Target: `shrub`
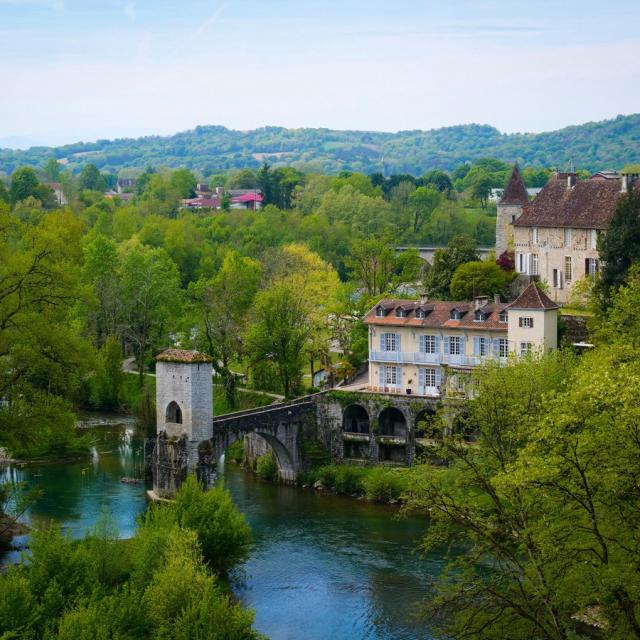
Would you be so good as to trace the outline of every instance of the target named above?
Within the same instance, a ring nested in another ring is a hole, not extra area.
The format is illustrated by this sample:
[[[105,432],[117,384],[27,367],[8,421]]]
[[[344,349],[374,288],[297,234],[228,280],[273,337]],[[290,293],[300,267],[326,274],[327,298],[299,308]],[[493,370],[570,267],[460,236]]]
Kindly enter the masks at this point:
[[[224,573],[247,557],[251,542],[251,532],[243,514],[239,512],[233,503],[230,494],[219,484],[205,492],[194,476],[189,476],[182,486],[170,508],[175,511],[177,521],[180,526],[196,532],[205,559],[214,571]]]
[[[232,461],[238,464],[242,463],[244,456],[244,439],[240,438],[234,442],[227,448],[225,456],[226,460]]]
[[[346,495],[360,495],[364,494],[364,489],[363,480],[366,476],[368,470],[362,468],[345,465],[337,466],[335,477],[335,489],[338,493]]]
[[[262,480],[275,481],[278,479],[278,466],[274,455],[272,451],[270,451],[256,459],[256,473]]]
[[[380,467],[370,469],[363,481],[366,498],[371,501],[385,503],[391,500],[399,500],[407,487],[406,475],[403,470]]]

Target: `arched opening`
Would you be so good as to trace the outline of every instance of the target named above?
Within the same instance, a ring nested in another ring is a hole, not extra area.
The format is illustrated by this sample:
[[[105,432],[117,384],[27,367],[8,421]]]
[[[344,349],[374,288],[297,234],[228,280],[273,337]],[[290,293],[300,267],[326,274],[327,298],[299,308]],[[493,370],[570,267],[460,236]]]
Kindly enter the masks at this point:
[[[368,434],[370,431],[370,422],[368,412],[361,406],[356,404],[352,404],[345,409],[343,417],[343,431],[351,433]]]
[[[415,428],[416,438],[435,441],[441,441],[443,438],[443,432],[441,423],[437,416],[436,410],[434,406],[427,406],[417,414],[415,421]]]
[[[407,448],[406,444],[407,430],[407,422],[402,412],[398,409],[394,407],[388,407],[381,412],[378,419],[378,430],[380,435],[379,444],[379,460],[403,464],[407,464]]]
[[[394,407],[387,407],[380,413],[378,422],[379,424],[379,434],[383,436],[389,436],[399,438],[406,438],[407,434],[407,425],[406,420],[402,412],[398,409]]]
[[[167,406],[166,413],[166,422],[180,424],[183,422],[182,411],[179,405],[174,400]]]

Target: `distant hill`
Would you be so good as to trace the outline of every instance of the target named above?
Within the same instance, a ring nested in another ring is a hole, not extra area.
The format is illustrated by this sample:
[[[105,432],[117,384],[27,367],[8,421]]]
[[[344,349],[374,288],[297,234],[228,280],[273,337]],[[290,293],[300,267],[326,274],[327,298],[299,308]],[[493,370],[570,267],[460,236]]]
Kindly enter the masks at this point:
[[[538,134],[503,134],[492,126],[472,124],[422,131],[403,131],[396,133],[269,127],[243,132],[216,126],[200,126],[192,130],[165,137],[153,136],[134,139],[101,140],[94,143],[79,143],[56,147],[36,147],[26,150],[0,150],[0,170],[9,173],[22,164],[41,165],[53,155],[74,170],[88,161],[103,170],[116,171],[127,168],[143,168],[149,165],[174,167],[183,166],[202,171],[205,175],[234,168],[257,167],[265,160],[274,165],[290,165],[312,168],[329,173],[345,170],[371,172],[422,174],[433,167],[449,170],[464,162],[487,156],[510,162],[517,160],[525,165],[566,168],[572,161],[576,167],[592,170],[615,168],[640,160],[640,113]]]

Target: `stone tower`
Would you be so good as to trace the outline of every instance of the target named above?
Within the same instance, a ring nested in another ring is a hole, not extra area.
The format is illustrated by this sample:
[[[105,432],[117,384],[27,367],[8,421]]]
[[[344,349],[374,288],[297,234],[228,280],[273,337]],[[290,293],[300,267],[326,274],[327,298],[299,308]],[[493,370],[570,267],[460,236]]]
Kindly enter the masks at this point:
[[[523,211],[523,209],[529,202],[528,194],[520,173],[518,164],[516,163],[513,168],[509,181],[497,206],[496,237],[496,257],[498,257],[513,244],[513,223],[519,218]]]
[[[202,445],[211,439],[213,427],[212,376],[212,361],[207,355],[194,351],[168,349],[156,358],[156,426],[157,435],[153,455],[152,469],[154,490],[158,497],[168,497],[176,491],[188,473],[194,471],[201,473],[204,466],[212,461],[203,460]]]

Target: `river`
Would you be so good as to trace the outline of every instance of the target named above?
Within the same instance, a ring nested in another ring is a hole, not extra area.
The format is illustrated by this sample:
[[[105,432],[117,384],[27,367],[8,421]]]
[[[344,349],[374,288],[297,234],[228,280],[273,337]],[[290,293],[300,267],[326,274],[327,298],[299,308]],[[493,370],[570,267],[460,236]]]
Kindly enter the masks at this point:
[[[397,509],[334,496],[323,496],[302,489],[262,483],[232,465],[227,465],[222,476],[238,508],[247,516],[256,540],[249,560],[233,574],[234,593],[256,613],[255,628],[273,640],[411,640],[434,638],[415,616],[420,601],[427,597],[429,579],[440,572],[443,561],[440,556],[422,557],[415,551],[426,525],[422,518],[397,518]],[[109,512],[124,538],[133,535],[136,518],[146,507],[144,486],[119,482],[122,477],[142,477],[142,442],[136,436],[132,419],[94,416],[80,423],[95,440],[94,460],[80,463],[48,464],[4,468],[3,476],[43,487],[44,493],[25,516],[33,526],[55,519],[76,537],[92,526],[103,511]],[[17,560],[17,551],[2,557],[3,563]],[[18,544],[27,542],[26,537],[17,539]]]

